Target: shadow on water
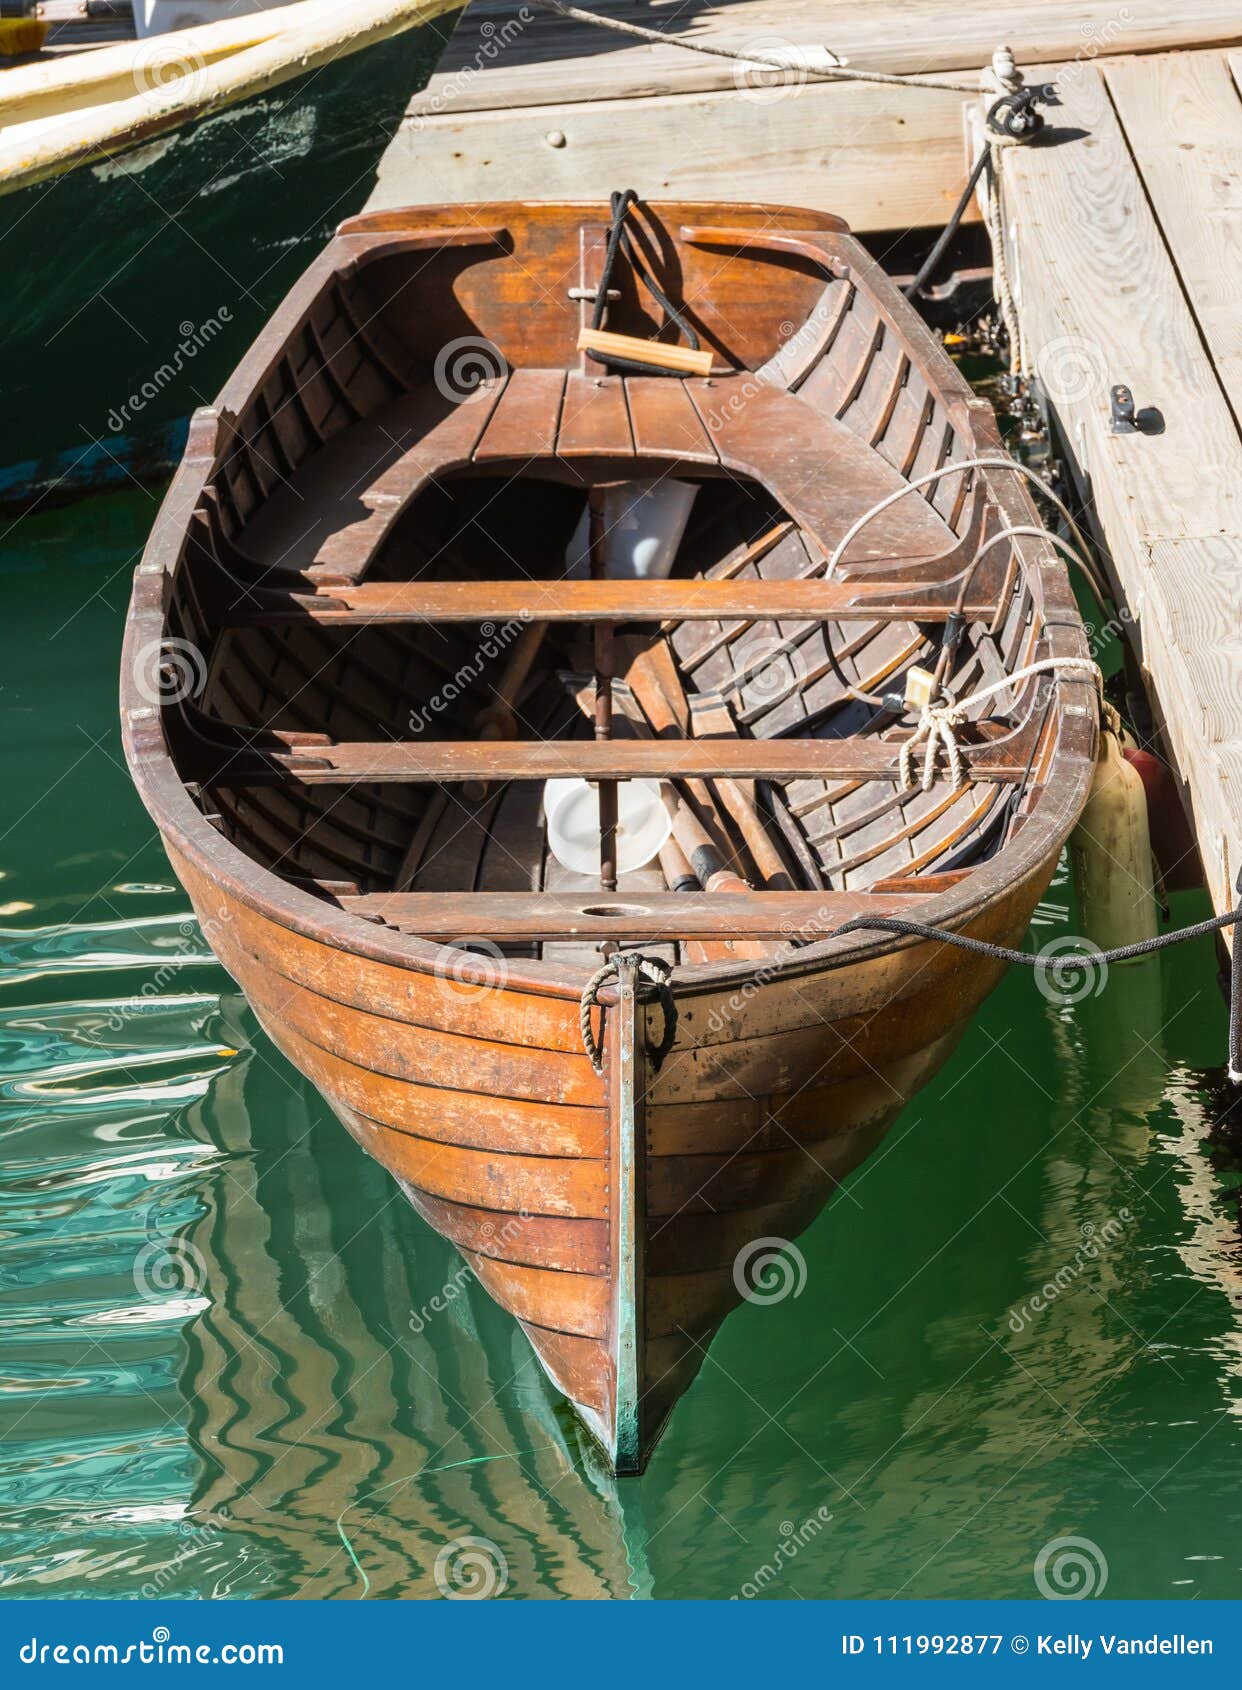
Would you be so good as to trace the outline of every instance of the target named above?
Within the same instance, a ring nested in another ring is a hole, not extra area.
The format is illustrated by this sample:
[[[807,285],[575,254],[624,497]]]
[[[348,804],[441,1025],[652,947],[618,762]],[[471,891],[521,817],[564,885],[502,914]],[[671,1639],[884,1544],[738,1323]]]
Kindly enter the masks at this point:
[[[1115,1596],[1233,1595],[1242,1552],[1238,1232],[1229,1193],[1238,1178],[1214,1085],[1225,1019],[1208,942],[1123,971],[1075,1003],[1047,1002],[1028,977],[1005,979],[945,1070],[798,1244],[782,1295],[746,1305],[724,1326],[643,1480],[615,1485],[520,1335],[274,1050],[202,942],[124,773],[114,721],[115,673],[128,574],[152,513],[148,500],[126,495],[22,523],[3,543],[7,812],[0,830],[0,1132],[0,1485],[4,1595],[435,1597],[442,1588],[552,1597],[1033,1595],[1035,1558],[1053,1539],[1088,1538],[1095,1581]],[[1062,874],[1042,910],[1040,940],[1075,932],[1072,888]]]

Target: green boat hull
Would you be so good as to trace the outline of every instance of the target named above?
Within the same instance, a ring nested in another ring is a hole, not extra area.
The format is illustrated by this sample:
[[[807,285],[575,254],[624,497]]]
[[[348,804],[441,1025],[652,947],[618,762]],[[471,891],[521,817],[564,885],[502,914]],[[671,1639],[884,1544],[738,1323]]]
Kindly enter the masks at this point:
[[[189,413],[212,399],[268,317],[341,220],[361,210],[371,190],[380,158],[410,102],[434,70],[456,17],[451,12],[426,25],[367,47],[111,159],[89,163],[0,199],[5,264],[4,409],[0,422],[0,504],[10,510],[75,497],[117,483],[166,475],[181,453]]]

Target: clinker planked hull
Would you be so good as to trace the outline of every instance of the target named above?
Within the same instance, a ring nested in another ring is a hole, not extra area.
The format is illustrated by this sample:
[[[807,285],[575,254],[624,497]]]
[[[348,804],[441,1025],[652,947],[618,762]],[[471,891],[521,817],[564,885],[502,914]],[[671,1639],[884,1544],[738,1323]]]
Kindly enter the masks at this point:
[[[121,683],[127,757],[207,937],[273,1041],[515,1319],[620,1472],[639,1472],[728,1311],[798,1264],[792,1242],[950,1054],[1002,965],[924,937],[841,926],[894,915],[1005,945],[1019,943],[1087,794],[1098,722],[1085,641],[1064,566],[1000,448],[993,420],[882,273],[834,218],[785,208],[677,205],[635,208],[631,244],[607,275],[608,206],[433,207],[354,219],[296,288],[192,438],[136,577]],[[582,874],[554,850],[543,780],[587,771],[602,794],[599,873]],[[647,863],[620,862],[604,803],[620,777],[654,774],[672,834]],[[680,513],[660,580],[625,572],[609,538],[671,480]],[[915,729],[920,671],[953,703],[954,763],[926,754]],[[577,346],[597,292],[639,365],[593,365]],[[644,298],[644,262],[690,312],[701,347],[692,360]],[[647,373],[652,355],[697,366]]]

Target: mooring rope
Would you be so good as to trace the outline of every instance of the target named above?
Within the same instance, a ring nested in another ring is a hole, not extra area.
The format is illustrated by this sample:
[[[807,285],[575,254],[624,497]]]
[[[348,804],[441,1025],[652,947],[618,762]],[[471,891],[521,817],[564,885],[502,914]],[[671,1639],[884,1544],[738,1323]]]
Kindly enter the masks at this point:
[[[857,932],[875,931],[941,943],[994,960],[1052,974],[1061,984],[1072,974],[1150,956],[1182,942],[1213,934],[1242,923],[1242,902],[1223,915],[1212,917],[1175,931],[1105,951],[1094,950],[1050,956],[1023,951],[926,923],[900,917],[858,916],[820,935],[819,944]],[[672,966],[660,959],[634,954],[639,971],[649,969],[648,979],[657,985],[665,1023],[661,1045],[651,1054],[661,1062],[672,1045],[678,1014],[671,985]],[[1227,1066],[1229,1082],[1242,1085],[1242,971],[1236,962],[1231,966]],[[603,1074],[602,1052],[591,1027],[590,1012],[600,986],[618,975],[615,957],[593,975],[582,993],[580,1017],[584,1047],[596,1074]],[[752,976],[761,985],[776,975],[768,962]],[[1242,871],[1234,889],[1242,897]]]
[[[704,55],[726,59],[752,67],[756,65],[780,71],[793,71],[814,80],[863,82],[891,86],[910,86],[972,94],[980,93],[979,81],[920,73],[889,73],[859,70],[846,64],[831,66],[814,66],[757,49],[744,51],[687,39],[570,5],[561,0],[534,0],[538,4],[568,19],[624,34],[646,42],[675,47]]]
[[[655,989],[663,1016],[663,1030],[659,1045],[648,1044],[647,1051],[654,1068],[658,1069],[672,1046],[676,1031],[678,1014],[669,981],[673,971],[672,965],[663,959],[645,956],[639,951],[618,954],[605,962],[590,978],[583,990],[580,1002],[580,1027],[583,1046],[596,1074],[603,1075],[602,1046],[595,1036],[591,1020],[591,1009],[597,1005],[599,989],[605,984],[619,980],[619,963],[624,959],[632,962],[640,979],[645,978]]]
[[[1242,923],[1242,902],[1223,915],[1212,917],[1175,931],[1109,950],[1059,954],[1053,957],[1018,950],[928,924],[897,917],[856,917],[823,936],[825,941],[857,931],[878,930],[901,936],[924,938],[1007,963],[1050,972],[1056,977],[1145,957],[1185,941],[1212,934]],[[1238,981],[1241,970],[1237,964],[1231,967],[1228,1044],[1228,1076],[1232,1084],[1242,1083],[1242,982]],[[1242,897],[1242,872],[1234,889]]]

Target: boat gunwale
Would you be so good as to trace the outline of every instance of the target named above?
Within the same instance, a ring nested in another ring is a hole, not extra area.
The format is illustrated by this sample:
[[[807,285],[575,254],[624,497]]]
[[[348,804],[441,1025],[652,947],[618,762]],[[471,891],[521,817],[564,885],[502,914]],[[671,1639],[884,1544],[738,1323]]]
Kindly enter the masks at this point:
[[[149,703],[138,686],[136,656],[167,637],[164,596],[180,562],[189,518],[219,464],[219,449],[202,450],[203,433],[194,430],[162,505],[137,570],[126,626],[120,697],[125,751],[133,779],[160,832],[204,877],[266,918],[329,948],[420,973],[437,974],[459,949],[369,922],[289,883],[216,832],[188,794],[166,743],[158,707]],[[1057,854],[1073,828],[1093,776],[1097,716],[1093,681],[1057,675],[1051,683],[1053,745],[1041,788],[1016,836],[954,887],[928,895],[918,914],[928,924],[960,931],[1025,882],[1052,871]],[[895,293],[877,262],[862,250],[850,263],[856,278],[882,279],[881,300],[908,348],[921,352],[937,375],[933,389],[968,449],[967,456],[1006,456],[991,404],[975,395],[908,302]],[[281,326],[297,321],[352,252],[347,237],[441,216],[462,221],[486,210],[488,223],[504,222],[494,205],[409,207],[350,218],[292,289],[271,321]],[[919,936],[856,932],[814,941],[763,963],[762,973],[769,984],[832,971],[929,943]],[[1034,561],[1025,539],[1015,545],[1050,656],[1082,658],[1087,649],[1082,620],[1045,619],[1041,586],[1048,573],[1067,581],[1066,566],[1054,552]],[[253,344],[212,408],[197,414],[203,422],[238,417],[283,355],[287,338],[268,331]],[[507,957],[504,991],[563,999],[577,998],[593,970],[577,965]],[[826,213],[756,202],[653,201],[653,209],[675,218],[693,209],[724,216],[786,217],[817,232],[849,233],[841,219]],[[674,976],[679,996],[694,997],[739,987],[757,974],[753,959],[678,965]],[[1039,515],[1018,475],[978,471],[1007,525],[1020,525]],[[504,201],[505,212],[604,214],[600,201]],[[600,1001],[615,1002],[614,988],[604,986]],[[1086,734],[1081,744],[1070,744],[1076,725]],[[450,895],[469,908],[469,892]],[[1082,708],[1085,688],[1093,703]]]

